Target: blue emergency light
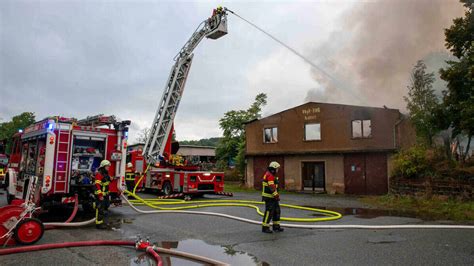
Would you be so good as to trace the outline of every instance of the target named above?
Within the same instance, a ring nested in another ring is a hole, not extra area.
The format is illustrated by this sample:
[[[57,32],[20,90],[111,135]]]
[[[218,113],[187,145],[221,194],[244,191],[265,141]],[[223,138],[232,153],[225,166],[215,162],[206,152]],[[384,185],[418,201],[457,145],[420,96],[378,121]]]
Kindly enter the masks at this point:
[[[50,123],[48,123],[46,128],[47,128],[48,131],[52,131],[54,128],[54,122]]]

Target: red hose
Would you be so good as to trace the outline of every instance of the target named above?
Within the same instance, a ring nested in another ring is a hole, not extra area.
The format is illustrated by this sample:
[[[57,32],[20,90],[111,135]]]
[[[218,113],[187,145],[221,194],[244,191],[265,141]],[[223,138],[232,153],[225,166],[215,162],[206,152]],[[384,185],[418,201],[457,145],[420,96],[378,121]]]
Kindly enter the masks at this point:
[[[0,256],[3,255],[15,254],[20,253],[38,251],[53,249],[74,247],[93,246],[134,246],[137,244],[133,241],[109,240],[98,240],[96,241],[86,241],[74,242],[58,243],[37,245],[4,249],[0,249]],[[162,260],[158,253],[154,250],[152,246],[147,246],[145,250],[150,255],[154,258],[158,266],[162,266]],[[141,249],[140,247],[136,249]]]
[[[78,194],[75,194],[75,203],[73,212],[69,218],[64,222],[67,223],[68,223],[72,221],[75,217],[77,213],[78,209],[78,202],[79,202],[78,198]]]
[[[152,246],[149,246],[146,248],[146,252],[152,256],[155,260],[157,264],[157,266],[162,266],[163,263],[161,258],[158,254],[153,248]]]
[[[112,246],[116,245],[125,246],[135,246],[135,241],[119,241],[115,240],[111,241],[107,240],[99,240],[97,241],[88,241],[70,242],[62,243],[46,244],[30,246],[19,247],[3,249],[0,249],[0,255],[5,255],[21,253],[28,252],[45,250],[63,248],[77,247],[90,246]]]
[[[71,215],[70,216],[64,223],[70,223],[75,217],[77,213],[78,209],[79,200],[78,199],[78,194],[75,194],[75,202],[74,209]],[[56,228],[55,226],[49,225],[45,225],[45,229],[47,230]]]

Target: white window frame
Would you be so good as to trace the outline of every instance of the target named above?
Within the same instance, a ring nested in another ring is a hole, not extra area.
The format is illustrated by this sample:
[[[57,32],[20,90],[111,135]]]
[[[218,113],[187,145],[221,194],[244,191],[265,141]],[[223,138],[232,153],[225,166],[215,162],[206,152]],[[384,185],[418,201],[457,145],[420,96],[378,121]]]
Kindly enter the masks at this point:
[[[305,123],[304,126],[304,141],[320,141],[322,140],[321,127],[321,123],[319,122],[312,122],[310,123]],[[319,125],[319,139],[308,139],[307,136],[307,128],[306,126],[309,125]]]

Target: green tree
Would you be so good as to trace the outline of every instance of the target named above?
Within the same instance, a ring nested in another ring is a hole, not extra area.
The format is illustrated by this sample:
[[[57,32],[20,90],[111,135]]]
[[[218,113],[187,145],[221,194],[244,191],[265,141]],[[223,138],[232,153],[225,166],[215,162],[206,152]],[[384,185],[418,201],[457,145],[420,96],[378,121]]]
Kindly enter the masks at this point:
[[[182,145],[190,145],[205,146],[216,147],[221,138],[215,137],[213,138],[209,138],[197,140],[186,140],[180,141],[178,142]]]
[[[255,119],[261,118],[261,111],[267,102],[267,94],[261,93],[256,96],[254,101],[250,107],[246,110],[232,110],[225,113],[223,118],[219,120],[220,127],[223,131],[223,137],[217,145],[216,154],[218,161],[218,167],[226,167],[229,161],[235,161],[237,167],[240,173],[243,173],[245,168],[245,123]]]
[[[438,99],[436,97],[432,85],[434,81],[434,73],[427,73],[425,63],[421,60],[419,60],[413,69],[411,76],[411,83],[408,87],[408,97],[403,97],[407,103],[407,108],[409,112],[410,119],[415,127],[417,135],[417,137],[430,146],[432,145],[432,140],[435,134],[439,131],[436,120],[435,115],[437,109],[439,105]]]
[[[6,140],[6,154],[10,153],[12,142],[12,137],[19,129],[23,129],[35,122],[35,116],[33,112],[24,112],[20,114],[13,117],[11,121],[0,123],[0,140]]]
[[[440,70],[441,78],[447,82],[447,90],[443,92],[443,103],[446,108],[447,116],[449,120],[449,124],[453,131],[453,137],[462,134],[468,136],[468,142],[464,156],[467,156],[474,131],[474,34],[474,16],[473,12],[474,6],[474,0],[459,0],[467,8],[464,17],[454,19],[451,27],[445,30],[445,36],[446,46],[458,60],[454,61],[448,61],[448,67]]]

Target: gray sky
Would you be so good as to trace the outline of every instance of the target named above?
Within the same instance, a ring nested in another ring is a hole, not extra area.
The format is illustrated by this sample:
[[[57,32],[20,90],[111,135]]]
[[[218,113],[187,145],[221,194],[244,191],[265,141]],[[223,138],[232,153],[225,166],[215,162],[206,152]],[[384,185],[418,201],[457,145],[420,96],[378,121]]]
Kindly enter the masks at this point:
[[[122,119],[133,120],[130,135],[132,142],[139,130],[150,125],[172,64],[172,59],[200,22],[210,16],[212,9],[219,5],[226,6],[270,32],[316,62],[324,63],[330,71],[327,56],[341,57],[333,52],[350,44],[356,29],[347,25],[346,17],[351,15],[352,10],[361,10],[364,4],[348,0],[322,1],[268,1],[255,3],[251,1],[205,1],[193,2],[159,1],[16,1],[2,0],[0,4],[0,119],[6,120],[24,111],[34,111],[38,119],[51,115],[73,116],[79,118],[100,113],[113,114]],[[267,93],[269,100],[263,115],[269,114],[304,103],[310,95],[328,93],[326,84],[315,77],[308,65],[273,41],[237,18],[229,15],[229,34],[215,41],[205,39],[196,50],[193,64],[175,122],[175,126],[178,140],[221,136],[218,121],[227,110],[246,108],[260,91]],[[346,81],[343,91],[342,103],[360,104],[362,101],[347,96],[357,93],[357,85]],[[404,89],[409,78],[409,67],[405,76],[396,85]],[[390,107],[403,108],[399,101],[386,100]],[[369,103],[367,105],[380,106],[385,103]],[[421,59],[427,52],[414,55]],[[352,65],[346,65],[344,69],[350,69]],[[434,50],[439,51],[440,43]]]

